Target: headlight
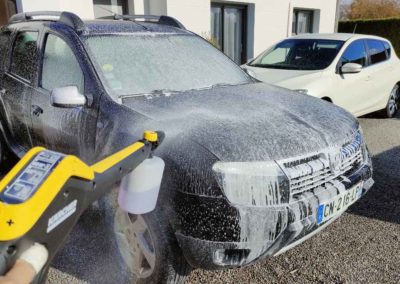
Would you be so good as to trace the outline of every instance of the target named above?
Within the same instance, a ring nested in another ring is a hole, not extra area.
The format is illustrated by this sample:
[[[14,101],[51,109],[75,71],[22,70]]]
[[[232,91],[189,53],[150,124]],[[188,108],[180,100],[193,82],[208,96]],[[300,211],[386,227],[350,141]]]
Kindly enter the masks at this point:
[[[288,203],[290,192],[288,179],[279,166],[274,162],[218,162],[213,165],[213,169],[216,174],[218,182],[228,200],[233,204],[237,205],[252,206],[272,206],[281,205],[284,203]]]
[[[304,94],[308,94],[309,91],[306,89],[295,89],[294,91]]]

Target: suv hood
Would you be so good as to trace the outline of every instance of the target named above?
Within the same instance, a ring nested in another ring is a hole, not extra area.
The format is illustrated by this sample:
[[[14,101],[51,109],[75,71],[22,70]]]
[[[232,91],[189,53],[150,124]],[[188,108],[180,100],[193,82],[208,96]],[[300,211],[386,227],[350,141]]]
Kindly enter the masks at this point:
[[[350,139],[358,127],[358,123],[352,115],[340,108],[319,99],[262,83],[253,83],[244,85],[183,92],[166,96],[143,96],[123,99],[122,103],[136,112],[150,118],[139,131],[146,129],[155,129],[165,131],[166,139],[171,143],[173,138],[188,139],[206,149],[222,161],[251,161],[274,160],[292,157],[319,150],[328,146],[339,145]]]

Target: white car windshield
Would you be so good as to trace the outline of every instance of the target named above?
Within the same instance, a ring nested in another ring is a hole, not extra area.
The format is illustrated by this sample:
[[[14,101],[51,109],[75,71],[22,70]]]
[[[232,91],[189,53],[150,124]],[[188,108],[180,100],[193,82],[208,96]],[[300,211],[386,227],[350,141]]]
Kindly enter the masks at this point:
[[[214,86],[243,84],[251,82],[250,77],[238,66],[223,54],[201,38],[192,35],[158,34],[105,35],[89,36],[87,41],[91,55],[95,62],[98,71],[108,93],[115,98],[163,92],[178,92],[196,89],[210,88]]]
[[[344,43],[344,41],[315,39],[289,39],[281,42],[276,45],[259,56],[249,64],[251,66],[277,69],[300,70],[321,70],[327,68],[337,56]]]

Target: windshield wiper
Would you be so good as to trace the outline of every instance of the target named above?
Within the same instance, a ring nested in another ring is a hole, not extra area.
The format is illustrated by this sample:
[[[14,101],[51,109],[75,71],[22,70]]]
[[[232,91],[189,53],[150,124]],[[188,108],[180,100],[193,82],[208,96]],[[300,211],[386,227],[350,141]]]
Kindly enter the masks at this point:
[[[144,93],[132,94],[125,95],[121,95],[117,98],[121,99],[134,97],[138,97],[148,95],[169,95],[169,94],[181,92],[181,91],[174,90],[168,89],[158,89],[148,92]]]
[[[231,86],[239,85],[240,84],[236,84],[222,83],[216,83],[218,84],[214,84],[197,90],[212,89],[220,87],[224,87]]]
[[[185,92],[200,90],[215,89],[213,88],[232,86],[239,85],[243,85],[241,84],[236,84],[222,83],[218,83],[205,87],[201,88],[197,88],[185,90],[179,90],[181,91],[176,90],[166,89],[159,89],[153,90],[150,92],[134,94],[122,95],[121,95],[117,98],[122,99],[126,98],[139,97],[149,95],[167,95]],[[247,83],[242,83],[245,84]]]

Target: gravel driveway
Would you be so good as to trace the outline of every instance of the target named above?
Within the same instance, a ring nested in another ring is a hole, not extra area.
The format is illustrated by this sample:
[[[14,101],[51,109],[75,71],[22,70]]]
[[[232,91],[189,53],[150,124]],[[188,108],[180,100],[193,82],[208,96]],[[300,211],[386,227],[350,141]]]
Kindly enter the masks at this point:
[[[400,118],[394,119],[361,118],[360,120],[370,151],[373,156],[375,185],[365,197],[353,206],[338,220],[319,234],[292,250],[280,256],[262,261],[244,268],[218,272],[196,270],[191,274],[188,283],[306,283],[314,282],[325,283],[400,283]],[[126,275],[118,269],[120,260],[116,253],[115,244],[111,237],[111,230],[104,225],[106,216],[94,207],[84,215],[72,234],[67,245],[59,254],[50,273],[49,283],[126,283]]]

